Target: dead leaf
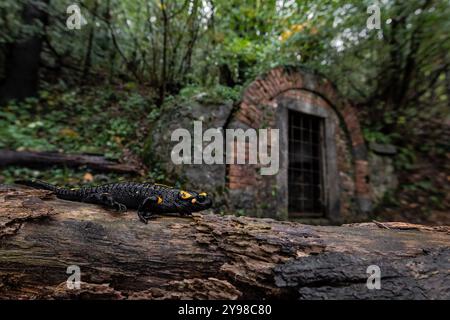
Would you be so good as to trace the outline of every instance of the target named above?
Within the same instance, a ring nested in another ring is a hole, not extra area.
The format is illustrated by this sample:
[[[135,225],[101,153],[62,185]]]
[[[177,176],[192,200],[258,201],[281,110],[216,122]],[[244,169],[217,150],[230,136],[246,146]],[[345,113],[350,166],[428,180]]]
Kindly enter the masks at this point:
[[[59,131],[59,133],[60,135],[71,138],[75,138],[79,136],[79,134],[74,130],[70,128],[64,128]]]
[[[84,182],[92,182],[94,179],[93,175],[90,173],[88,172],[84,174],[83,178]]]

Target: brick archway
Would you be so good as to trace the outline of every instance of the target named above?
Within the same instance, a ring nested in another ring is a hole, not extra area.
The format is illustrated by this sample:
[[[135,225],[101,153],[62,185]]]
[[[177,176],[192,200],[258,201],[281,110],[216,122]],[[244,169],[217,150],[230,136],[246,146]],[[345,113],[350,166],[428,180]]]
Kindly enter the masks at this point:
[[[337,116],[345,132],[352,158],[354,177],[354,194],[360,210],[367,213],[371,208],[369,181],[369,172],[366,147],[360,127],[356,111],[348,100],[339,95],[338,91],[329,80],[319,75],[301,68],[285,67],[277,67],[255,80],[245,89],[242,99],[232,117],[235,121],[239,121],[247,127],[258,129],[267,121],[267,114],[261,106],[268,106],[275,109],[279,106],[276,102],[277,97],[288,94],[304,100],[312,99],[315,105],[320,105],[332,109]],[[229,189],[234,190],[244,189],[248,187],[256,186],[261,177],[251,177],[242,173],[247,169],[240,165],[231,164],[227,174]]]

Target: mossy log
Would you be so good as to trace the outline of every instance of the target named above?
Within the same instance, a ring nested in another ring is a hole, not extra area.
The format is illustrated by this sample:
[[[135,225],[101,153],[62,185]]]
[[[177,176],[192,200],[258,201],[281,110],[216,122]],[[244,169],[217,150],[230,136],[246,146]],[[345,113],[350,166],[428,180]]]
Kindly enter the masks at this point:
[[[113,213],[98,206],[55,199],[51,192],[3,186],[0,190],[0,297],[4,299],[52,299],[93,298],[116,299],[244,299],[248,298],[303,299],[450,299],[450,227],[429,227],[399,223],[368,223],[338,226],[310,226],[297,223],[244,217],[195,214],[191,217],[166,216],[150,221],[147,225],[140,222],[135,212]],[[376,264],[381,270],[381,289],[369,290],[366,285],[368,277],[367,267]],[[67,288],[67,268],[72,265],[79,266],[81,273],[80,289]]]
[[[112,172],[132,174],[141,174],[141,169],[135,165],[119,163],[108,159],[100,155],[86,154],[67,154],[56,152],[44,152],[24,151],[0,150],[0,167],[12,165],[34,167],[41,168],[51,166],[83,167],[84,166],[97,171],[108,172]]]

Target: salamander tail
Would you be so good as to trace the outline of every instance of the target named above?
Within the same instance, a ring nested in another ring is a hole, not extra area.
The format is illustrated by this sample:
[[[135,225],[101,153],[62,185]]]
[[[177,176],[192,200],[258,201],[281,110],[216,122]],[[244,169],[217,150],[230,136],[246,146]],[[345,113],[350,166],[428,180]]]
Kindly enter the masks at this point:
[[[41,189],[53,191],[57,191],[58,189],[59,188],[55,186],[46,182],[39,180],[18,180],[14,182],[17,184],[32,187],[37,189]]]

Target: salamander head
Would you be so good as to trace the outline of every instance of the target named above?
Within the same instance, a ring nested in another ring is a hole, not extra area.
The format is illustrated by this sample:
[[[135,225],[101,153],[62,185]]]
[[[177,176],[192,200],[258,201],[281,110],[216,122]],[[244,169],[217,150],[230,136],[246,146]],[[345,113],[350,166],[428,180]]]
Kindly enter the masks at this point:
[[[176,199],[175,199],[175,204],[180,211],[189,212],[196,212],[208,209],[212,206],[212,200],[210,196],[205,192],[200,192],[200,193],[193,191],[176,190],[177,194],[175,195]]]
[[[161,195],[162,201],[157,207],[163,211],[168,212],[189,213],[196,212],[208,209],[212,206],[212,199],[207,193],[203,192],[187,191],[174,188],[166,189],[165,195]]]

